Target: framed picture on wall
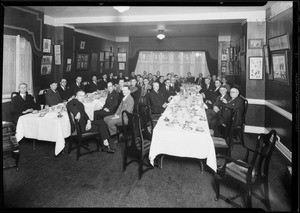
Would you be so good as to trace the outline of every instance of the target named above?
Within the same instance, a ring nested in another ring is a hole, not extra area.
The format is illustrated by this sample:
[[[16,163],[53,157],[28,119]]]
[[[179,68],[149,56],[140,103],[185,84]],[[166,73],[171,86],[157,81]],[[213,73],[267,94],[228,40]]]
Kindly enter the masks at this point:
[[[228,60],[227,59],[227,54],[222,54],[221,56],[221,60],[224,61]]]
[[[43,53],[50,53],[51,51],[51,39],[43,39]]]
[[[249,39],[248,42],[248,48],[251,49],[261,49],[263,46],[263,39]]]
[[[54,45],[54,49],[55,59],[55,65],[61,65],[61,46],[59,45]]]
[[[221,65],[222,67],[226,67],[227,63],[227,61],[221,61]]]
[[[265,70],[268,75],[270,73],[269,60],[269,50],[267,45],[264,45],[263,48],[264,62],[265,66]]]
[[[86,42],[82,41],[80,43],[80,49],[85,49],[85,43]]]
[[[52,56],[43,56],[41,64],[41,75],[47,75],[51,74],[52,60]]]
[[[289,84],[289,79],[287,61],[287,52],[285,51],[280,52],[272,53],[272,63],[273,77],[274,81],[277,81],[282,83]]]
[[[263,57],[257,56],[259,57],[249,57],[249,79],[252,80],[262,80],[263,78]]]
[[[71,70],[71,64],[67,64],[66,71],[66,72],[70,72]]]
[[[104,66],[105,70],[109,70],[110,66],[109,68],[109,61],[105,61],[104,64]]]
[[[104,62],[100,62],[99,72],[102,73],[103,73],[103,72],[104,64],[103,66]]]
[[[226,67],[221,67],[221,71],[222,73],[226,73]]]
[[[126,53],[118,53],[118,62],[126,62]]]
[[[290,49],[290,47],[289,34],[286,34],[279,36],[271,38],[270,40],[269,38],[269,45],[270,51],[282,50],[286,49]]]
[[[125,63],[124,62],[120,62],[119,65],[119,70],[125,70]]]
[[[104,61],[104,53],[105,52],[101,51],[99,53],[99,61],[102,62]]]
[[[104,57],[105,61],[109,60],[109,52],[107,51],[105,51],[105,53]]]
[[[88,69],[89,61],[89,54],[83,53],[77,53],[76,62],[76,69],[79,70],[86,70]]]

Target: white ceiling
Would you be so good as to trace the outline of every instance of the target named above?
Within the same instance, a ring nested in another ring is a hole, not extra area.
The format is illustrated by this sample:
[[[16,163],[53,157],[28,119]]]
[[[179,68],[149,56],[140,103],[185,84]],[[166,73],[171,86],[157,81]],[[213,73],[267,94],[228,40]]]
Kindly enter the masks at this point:
[[[132,7],[127,11],[120,13],[111,7],[105,6],[94,7],[72,6],[31,6],[35,9],[43,12],[49,23],[58,26],[69,26],[73,27],[78,31],[85,31],[95,35],[103,35],[108,38],[125,37],[151,37],[157,34],[158,29],[164,29],[166,36],[215,36],[223,34],[225,35],[230,33],[232,27],[240,26],[245,19],[244,13],[254,18],[262,14],[273,2],[268,2],[267,5],[259,7],[200,7],[196,6],[190,7],[140,7],[136,6]]]

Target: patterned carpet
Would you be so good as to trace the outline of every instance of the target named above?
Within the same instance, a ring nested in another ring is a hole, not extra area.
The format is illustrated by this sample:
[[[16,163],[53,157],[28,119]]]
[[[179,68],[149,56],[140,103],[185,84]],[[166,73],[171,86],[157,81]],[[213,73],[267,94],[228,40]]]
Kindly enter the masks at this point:
[[[19,173],[15,169],[3,170],[3,194],[4,206],[9,208],[32,207],[128,207],[165,207],[188,208],[234,208],[222,200],[214,201],[215,195],[213,184],[213,175],[209,170],[201,174],[199,161],[194,159],[165,156],[162,169],[155,168],[145,173],[140,181],[138,180],[137,163],[131,164],[124,173],[122,169],[123,144],[112,144],[117,151],[113,155],[105,153],[98,154],[94,153],[82,157],[76,162],[74,150],[70,155],[63,153],[54,158],[54,143],[48,142],[36,142],[36,150],[32,150],[32,144],[27,141],[21,141],[20,146],[21,155],[19,169]],[[284,181],[285,167],[286,161],[276,149],[270,163],[270,195],[272,211],[290,211],[291,205]],[[220,191],[225,195],[234,194],[240,189],[222,185]],[[233,157],[240,157],[244,152],[240,145],[233,149]],[[267,209],[257,199],[253,197],[253,208]],[[247,145],[251,143],[255,135],[246,136]],[[241,198],[239,203],[243,204]]]

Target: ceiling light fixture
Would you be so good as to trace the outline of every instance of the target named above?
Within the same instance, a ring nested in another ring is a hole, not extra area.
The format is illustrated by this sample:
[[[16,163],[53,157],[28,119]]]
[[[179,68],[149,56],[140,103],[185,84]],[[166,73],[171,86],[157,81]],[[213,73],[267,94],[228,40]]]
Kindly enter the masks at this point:
[[[158,30],[159,35],[158,33],[157,38],[161,40],[165,38],[165,35],[163,34],[164,30]]]
[[[130,6],[114,6],[113,8],[120,12],[121,13],[125,12],[125,11],[129,10]]]

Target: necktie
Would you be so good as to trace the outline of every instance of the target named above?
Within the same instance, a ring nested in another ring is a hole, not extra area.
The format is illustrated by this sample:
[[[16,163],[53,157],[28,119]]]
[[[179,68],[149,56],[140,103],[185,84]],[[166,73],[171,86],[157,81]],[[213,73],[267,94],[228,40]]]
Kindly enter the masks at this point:
[[[26,95],[25,95],[21,97],[24,99],[22,100],[26,101]]]

